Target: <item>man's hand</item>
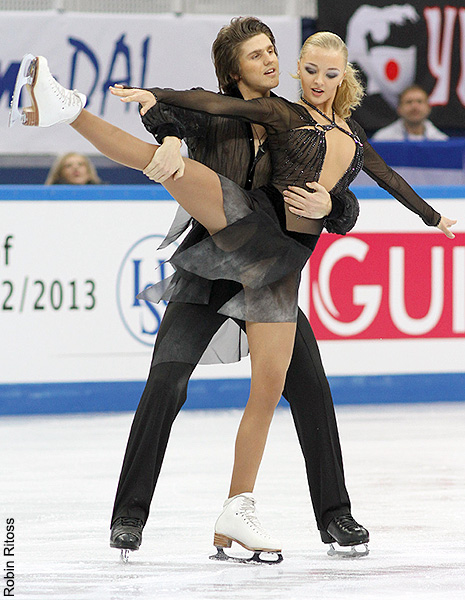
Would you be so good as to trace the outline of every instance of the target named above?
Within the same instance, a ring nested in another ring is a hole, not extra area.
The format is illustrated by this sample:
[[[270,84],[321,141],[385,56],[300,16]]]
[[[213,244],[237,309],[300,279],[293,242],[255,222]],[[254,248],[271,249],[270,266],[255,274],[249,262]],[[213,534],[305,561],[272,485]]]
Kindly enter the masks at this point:
[[[175,181],[184,175],[185,164],[180,152],[181,144],[181,140],[176,137],[168,136],[164,138],[163,143],[154,154],[152,159],[143,172],[148,178],[155,182],[162,183],[172,176]]]
[[[455,234],[450,231],[450,227],[457,223],[457,220],[452,220],[446,217],[442,216],[437,228],[441,230],[447,237],[451,239],[455,238]]]
[[[110,86],[110,93],[121,98],[121,102],[137,102],[141,104],[141,108],[140,113],[142,116],[146,114],[148,110],[156,105],[156,98],[152,93],[146,90],[126,87],[120,84],[115,84],[115,86]]]
[[[308,190],[295,186],[291,186],[283,192],[284,197],[284,201],[288,204],[290,212],[299,216],[314,219],[319,219],[328,215],[331,211],[332,207],[332,203],[330,195],[326,189],[322,185],[317,182],[307,182]]]

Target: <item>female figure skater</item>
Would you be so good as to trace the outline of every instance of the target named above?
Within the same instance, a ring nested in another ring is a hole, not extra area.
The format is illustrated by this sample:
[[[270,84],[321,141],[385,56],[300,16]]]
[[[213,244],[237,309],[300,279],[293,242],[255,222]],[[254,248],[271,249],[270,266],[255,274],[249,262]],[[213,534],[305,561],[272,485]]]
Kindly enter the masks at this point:
[[[204,302],[208,295],[210,281],[220,278],[240,282],[242,290],[218,310],[222,313],[246,321],[252,368],[251,392],[237,435],[234,467],[229,496],[215,526],[215,545],[219,548],[230,547],[233,540],[256,552],[281,552],[281,544],[265,532],[256,518],[252,493],[274,410],[280,398],[293,346],[300,272],[315,247],[325,220],[301,218],[284,205],[282,191],[290,185],[303,185],[307,181],[316,181],[332,192],[346,189],[362,167],[378,183],[431,226],[436,226],[449,237],[454,237],[449,228],[456,222],[442,217],[420,198],[401,177],[391,170],[370,146],[361,127],[349,118],[351,111],[360,101],[363,91],[347,58],[347,48],[339,36],[323,31],[312,36],[304,43],[298,64],[298,74],[301,80],[302,98],[297,104],[275,97],[247,101],[198,90],[183,92],[152,89],[158,100],[185,108],[239,118],[263,125],[267,131],[274,169],[271,186],[247,193],[235,184],[200,164],[187,159],[184,176],[176,181],[168,180],[163,185],[186,210],[209,231],[210,237],[185,250],[180,248],[171,259],[176,273],[168,288],[162,292],[165,299]],[[78,93],[65,90],[50,76],[45,59],[32,57],[26,76],[31,87],[33,106],[25,111],[26,124],[50,125],[60,121],[75,122],[86,100]],[[150,163],[156,147],[134,138],[130,150],[121,142],[127,134],[109,125],[108,136],[96,135],[90,118],[75,128],[104,154],[120,163],[142,170]],[[138,101],[140,91],[114,88],[113,93],[126,101]],[[59,111],[53,94],[63,97]]]

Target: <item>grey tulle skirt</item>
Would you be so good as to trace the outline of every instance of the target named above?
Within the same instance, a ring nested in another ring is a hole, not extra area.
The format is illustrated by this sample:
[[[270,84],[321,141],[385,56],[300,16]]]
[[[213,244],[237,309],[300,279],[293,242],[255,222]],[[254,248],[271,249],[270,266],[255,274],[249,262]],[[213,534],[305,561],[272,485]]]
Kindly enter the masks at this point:
[[[196,243],[189,242],[189,236],[180,245],[168,261],[176,270],[172,276],[142,291],[137,298],[152,302],[166,301],[199,304],[209,304],[212,300],[213,281],[228,280],[241,284],[239,290],[219,308],[218,312],[237,321],[266,322],[296,322],[298,291],[301,273],[317,242],[319,236],[285,231],[284,202],[278,190],[270,185],[248,192],[225,177],[219,176],[222,188],[227,227],[213,235],[204,234]],[[163,247],[180,235],[182,228],[175,224]],[[231,362],[223,359],[214,362]],[[231,328],[231,323],[225,323],[226,327]],[[160,363],[166,358],[160,357]]]

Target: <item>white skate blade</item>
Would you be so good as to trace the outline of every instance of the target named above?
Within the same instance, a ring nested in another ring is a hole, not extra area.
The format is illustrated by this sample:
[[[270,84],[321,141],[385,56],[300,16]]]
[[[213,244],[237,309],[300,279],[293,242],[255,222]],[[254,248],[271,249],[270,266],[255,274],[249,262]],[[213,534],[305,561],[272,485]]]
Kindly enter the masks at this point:
[[[131,551],[128,549],[121,549],[120,560],[123,564],[127,564],[129,561],[129,556]]]
[[[32,84],[33,76],[30,72],[30,67],[32,62],[36,57],[30,54],[26,54],[22,60],[19,68],[9,112],[9,117],[8,126],[12,127],[17,121],[22,120],[22,114],[19,108],[19,104],[21,92],[24,86]]]
[[[346,549],[336,549],[332,542],[327,553],[329,557],[354,558],[359,558],[363,557],[368,556],[369,552],[368,544],[362,544],[346,547]],[[344,548],[343,546],[338,548]],[[361,548],[363,545],[363,549]]]
[[[281,563],[283,559],[281,552],[272,552],[258,551],[254,552],[252,557],[237,557],[226,554],[222,547],[217,547],[217,554],[209,556],[210,559],[225,562],[230,562],[244,564],[251,564],[272,565]],[[275,559],[262,558],[262,554],[266,556],[276,556]]]

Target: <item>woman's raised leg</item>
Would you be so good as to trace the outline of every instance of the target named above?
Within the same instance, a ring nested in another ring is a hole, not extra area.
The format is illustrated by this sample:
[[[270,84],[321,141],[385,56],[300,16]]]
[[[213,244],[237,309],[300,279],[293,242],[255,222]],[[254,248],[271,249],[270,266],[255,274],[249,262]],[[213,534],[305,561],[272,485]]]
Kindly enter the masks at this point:
[[[143,141],[116,127],[83,109],[86,99],[84,95],[76,91],[69,90],[60,85],[51,74],[47,60],[40,56],[26,55],[22,60],[15,85],[9,123],[11,127],[19,119],[24,125],[46,127],[61,123],[68,123],[107,157],[119,163],[142,171],[150,162],[158,146]],[[198,221],[213,233],[226,226],[221,185],[216,173],[200,163],[186,159],[186,167],[184,176],[176,181],[171,178],[163,184],[178,202]],[[28,88],[32,105],[19,111],[19,100],[23,86]]]
[[[172,177],[162,184],[178,202],[198,221],[212,234],[226,226],[226,219],[223,207],[223,197],[220,182],[216,173],[204,165],[190,159],[185,158],[186,166],[183,177],[175,181]],[[83,109],[79,116],[70,124],[74,129],[92,144],[103,154],[116,162],[135,169],[142,170],[148,165],[159,146],[143,141]]]
[[[70,125],[76,131],[91,143],[101,153],[114,161],[137,170],[143,170],[150,161],[157,147],[155,144],[148,143],[132,135],[84,109]]]

